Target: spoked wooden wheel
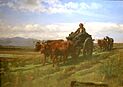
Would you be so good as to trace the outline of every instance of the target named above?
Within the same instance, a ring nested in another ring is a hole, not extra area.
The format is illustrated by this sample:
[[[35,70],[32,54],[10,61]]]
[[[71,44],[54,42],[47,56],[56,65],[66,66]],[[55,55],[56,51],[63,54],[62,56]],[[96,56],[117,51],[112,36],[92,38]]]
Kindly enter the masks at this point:
[[[88,38],[84,41],[83,48],[83,56],[92,56],[93,48],[93,42],[92,38],[88,37],[90,38]]]

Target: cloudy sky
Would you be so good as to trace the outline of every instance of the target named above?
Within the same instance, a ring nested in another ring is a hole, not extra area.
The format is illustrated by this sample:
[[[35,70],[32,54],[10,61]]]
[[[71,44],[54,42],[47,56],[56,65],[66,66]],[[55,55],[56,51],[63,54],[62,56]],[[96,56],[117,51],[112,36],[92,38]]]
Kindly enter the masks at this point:
[[[64,40],[67,35],[71,32],[75,31],[78,27],[79,23],[83,23],[85,28],[88,33],[92,35],[92,37],[96,39],[106,37],[104,36],[109,36],[113,38],[114,38],[115,42],[123,42],[123,1],[121,0],[94,0],[0,0],[0,37],[20,37],[41,39],[60,39],[63,38]]]

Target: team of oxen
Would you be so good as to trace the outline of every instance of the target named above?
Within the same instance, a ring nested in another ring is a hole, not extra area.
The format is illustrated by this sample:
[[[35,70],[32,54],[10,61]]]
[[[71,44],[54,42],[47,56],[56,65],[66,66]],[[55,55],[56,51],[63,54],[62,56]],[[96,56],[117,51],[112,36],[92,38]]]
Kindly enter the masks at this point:
[[[46,59],[46,57],[50,57],[50,58],[52,61],[54,67],[54,64],[58,64],[60,62],[58,61],[63,61],[65,64],[65,60],[66,61],[68,56],[71,55],[72,55],[73,58],[75,56],[75,52],[71,52],[76,50],[74,48],[72,45],[74,44],[70,41],[65,41],[61,39],[59,40],[50,40],[43,42],[37,42],[36,44],[36,48],[37,52],[39,49],[41,53],[44,57],[42,63],[43,61],[43,65],[45,65]]]
[[[111,38],[107,36],[103,39],[99,39],[97,40],[98,46],[99,46],[101,50],[105,51],[108,50],[108,51],[112,50],[114,41],[113,38]]]
[[[74,48],[74,42],[73,42],[69,40],[65,40],[67,41],[61,39],[57,40],[50,40],[39,42],[41,41],[36,42],[35,49],[37,51],[41,50],[40,51],[42,56],[43,56],[42,58],[42,62],[44,66],[46,62],[46,59],[47,57],[50,58],[51,62],[52,60],[53,66],[59,64],[59,62],[63,61],[63,63],[65,63],[68,57],[69,56],[70,56],[74,59],[76,59],[79,55],[80,51],[79,53],[78,50],[75,46]],[[97,43],[101,50],[105,51],[108,50],[112,50],[113,46],[113,44],[114,40],[111,38],[107,36],[103,39],[99,39],[98,38]],[[89,45],[88,47],[90,47]]]

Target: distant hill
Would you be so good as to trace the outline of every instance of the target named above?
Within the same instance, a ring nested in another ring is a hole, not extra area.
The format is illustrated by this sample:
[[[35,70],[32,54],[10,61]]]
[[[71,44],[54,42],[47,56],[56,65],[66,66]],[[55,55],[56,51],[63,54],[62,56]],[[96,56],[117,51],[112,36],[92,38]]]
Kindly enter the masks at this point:
[[[34,46],[34,42],[37,41],[36,39],[28,38],[16,37],[12,37],[14,38],[0,38],[0,45],[5,46]]]

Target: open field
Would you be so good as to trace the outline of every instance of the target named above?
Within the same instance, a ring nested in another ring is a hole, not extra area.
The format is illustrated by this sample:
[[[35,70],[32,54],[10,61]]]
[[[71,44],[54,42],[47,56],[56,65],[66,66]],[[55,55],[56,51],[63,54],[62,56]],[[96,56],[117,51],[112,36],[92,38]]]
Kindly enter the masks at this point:
[[[81,55],[75,60],[70,57],[68,59],[66,63],[67,64],[59,63],[61,64],[57,67],[52,67],[52,63],[49,58],[47,58],[47,62],[45,66],[42,66],[41,61],[42,56],[41,56],[40,52],[33,52],[35,51],[31,48],[27,48],[11,47],[2,47],[0,50],[0,57],[1,67],[0,71],[1,75],[1,87],[70,87],[70,85],[71,81],[88,82],[94,82],[98,83],[101,82],[105,83],[109,85],[109,87],[123,87],[123,44],[119,43],[121,44],[116,43],[118,44],[114,44],[114,47],[112,51],[107,51],[103,52],[96,48],[93,53],[93,56],[88,58],[84,58],[83,55]]]

